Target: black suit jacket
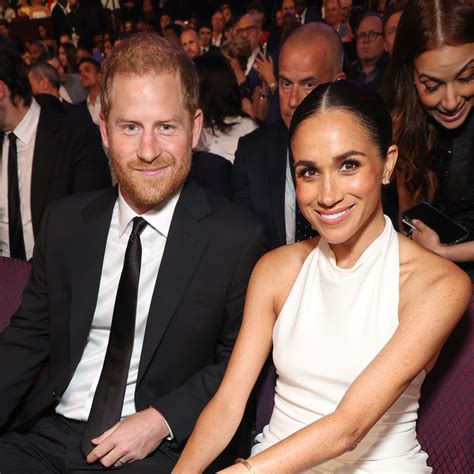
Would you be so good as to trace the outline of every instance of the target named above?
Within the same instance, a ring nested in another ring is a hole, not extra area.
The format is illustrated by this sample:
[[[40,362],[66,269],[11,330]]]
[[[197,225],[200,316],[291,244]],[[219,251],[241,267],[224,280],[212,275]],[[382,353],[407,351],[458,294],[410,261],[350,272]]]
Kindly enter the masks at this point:
[[[279,121],[262,127],[243,137],[239,141],[233,168],[232,178],[233,198],[234,202],[244,205],[260,218],[265,228],[267,243],[271,249],[286,244],[285,217],[285,190],[286,168],[288,148],[288,132],[282,120]]]
[[[74,113],[43,105],[41,109],[36,138],[33,161],[31,189],[31,207],[33,230],[35,238],[39,231],[41,219],[45,209],[51,201],[74,193],[99,189],[111,186],[111,177],[108,164],[97,128],[90,119],[89,114],[83,113],[76,106]],[[40,105],[43,100],[40,96]]]
[[[200,413],[220,384],[240,326],[246,288],[253,266],[263,252],[263,229],[248,212],[190,182],[185,185],[174,212],[150,308],[139,368],[135,397],[137,411],[155,405],[171,426],[175,440],[163,442],[160,448],[170,456],[177,458]],[[117,194],[116,187],[106,190],[71,196],[52,204],[46,212],[35,250],[32,273],[19,309],[12,318],[11,324],[0,337],[0,427],[5,426],[15,412],[14,429],[25,428],[59,400],[74,373],[86,343],[95,310],[108,231]]]

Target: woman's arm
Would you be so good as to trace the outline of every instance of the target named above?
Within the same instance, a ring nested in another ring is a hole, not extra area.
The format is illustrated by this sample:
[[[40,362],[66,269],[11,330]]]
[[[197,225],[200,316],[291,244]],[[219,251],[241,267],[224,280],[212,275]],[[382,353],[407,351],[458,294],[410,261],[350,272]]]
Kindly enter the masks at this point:
[[[267,254],[258,262],[251,277],[247,292],[242,325],[223,380],[217,392],[203,411],[198,419],[196,426],[173,472],[175,474],[201,473],[230,442],[242,418],[248,398],[272,347],[272,332],[276,317],[273,294],[274,294],[271,259],[271,255]]]
[[[248,460],[256,473],[294,473],[303,471],[353,449],[377,421],[398,398],[420,371],[431,365],[449,334],[455,326],[469,303],[471,292],[471,284],[467,276],[452,264],[430,255],[424,256],[429,263],[412,270],[408,279],[399,310],[400,322],[396,332],[382,350],[352,384],[334,412],[301,430]],[[238,464],[224,470],[225,474],[236,473],[249,474],[245,466]]]
[[[445,258],[455,262],[467,262],[474,261],[474,241],[471,241],[453,245],[445,245],[441,244],[437,233],[432,229],[421,221],[419,220],[412,220],[416,228],[413,230],[412,235],[414,241],[435,253]]]

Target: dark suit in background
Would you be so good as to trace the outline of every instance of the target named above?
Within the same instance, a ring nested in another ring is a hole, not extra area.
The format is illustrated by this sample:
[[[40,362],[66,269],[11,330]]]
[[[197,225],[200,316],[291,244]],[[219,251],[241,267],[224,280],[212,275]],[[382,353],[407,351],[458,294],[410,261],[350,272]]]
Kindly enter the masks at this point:
[[[249,209],[259,217],[265,229],[267,244],[271,249],[286,244],[285,219],[285,186],[288,146],[288,132],[282,120],[280,120],[272,124],[264,126],[245,136],[240,138],[233,167],[232,179],[233,197],[234,202],[241,204]]]

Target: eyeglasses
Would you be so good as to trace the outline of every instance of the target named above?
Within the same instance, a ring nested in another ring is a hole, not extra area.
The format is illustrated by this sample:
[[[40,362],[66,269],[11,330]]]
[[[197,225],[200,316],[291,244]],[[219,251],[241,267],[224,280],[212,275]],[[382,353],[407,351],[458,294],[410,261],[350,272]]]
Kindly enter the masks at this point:
[[[254,32],[257,28],[256,26],[247,26],[249,27],[241,28],[237,28],[235,31],[237,35],[242,35],[243,33],[250,34]]]
[[[356,37],[357,41],[367,41],[371,42],[373,41],[380,36],[384,35],[380,32],[371,31],[367,33],[365,33],[365,32],[357,34]]]

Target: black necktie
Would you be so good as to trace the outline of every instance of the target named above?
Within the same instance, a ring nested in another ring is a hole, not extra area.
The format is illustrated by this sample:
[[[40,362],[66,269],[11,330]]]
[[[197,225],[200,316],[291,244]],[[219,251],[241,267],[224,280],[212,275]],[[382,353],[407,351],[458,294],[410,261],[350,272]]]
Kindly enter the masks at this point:
[[[90,440],[100,435],[120,420],[133,347],[138,287],[141,265],[141,248],[140,235],[147,223],[142,217],[134,217],[133,222],[133,227],[125,253],[124,263],[116,297],[108,345],[102,370],[93,401],[87,424],[81,442],[81,450],[86,458],[94,447]]]
[[[16,141],[16,137],[14,133],[8,133],[9,142],[8,163],[8,212],[9,236],[10,256],[21,259],[26,260],[26,256],[23,233],[23,228],[21,214],[18,175],[18,162]]]

